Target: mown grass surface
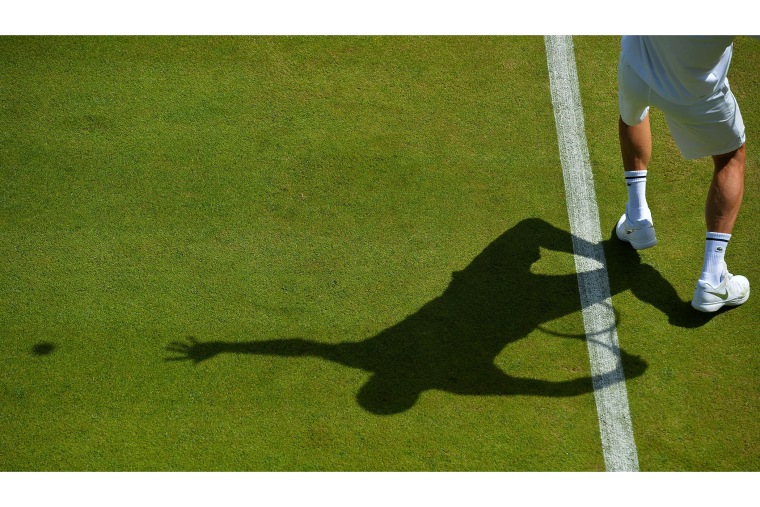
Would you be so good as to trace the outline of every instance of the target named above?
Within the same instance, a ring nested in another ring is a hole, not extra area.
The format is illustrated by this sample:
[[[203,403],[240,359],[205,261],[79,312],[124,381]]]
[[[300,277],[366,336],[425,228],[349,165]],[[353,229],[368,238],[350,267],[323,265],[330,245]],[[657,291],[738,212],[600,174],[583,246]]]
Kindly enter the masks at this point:
[[[0,337],[2,368],[0,467],[4,470],[602,470],[603,462],[575,279],[542,37],[462,38],[0,38],[0,221]],[[670,296],[688,299],[701,259],[700,203],[685,197],[700,191],[710,176],[688,179],[674,147],[663,143],[655,155],[663,164],[663,193],[651,195],[653,211],[669,217],[695,215],[689,224],[664,221],[657,229],[663,245],[640,257],[655,268],[636,278],[626,269],[631,255],[606,244],[642,469],[757,469],[757,354],[754,340],[757,318],[751,303],[696,328],[678,327],[690,318]],[[613,226],[625,191],[618,178],[615,93],[616,39],[582,38],[576,41],[588,136],[602,219]],[[752,279],[751,248],[757,238],[744,218],[731,245],[732,265]],[[742,59],[739,41],[732,82],[749,126],[758,110],[738,92],[754,62]],[[746,216],[756,215],[757,172],[749,170]],[[671,287],[665,296],[645,296],[651,284]],[[679,213],[661,208],[678,202]]]

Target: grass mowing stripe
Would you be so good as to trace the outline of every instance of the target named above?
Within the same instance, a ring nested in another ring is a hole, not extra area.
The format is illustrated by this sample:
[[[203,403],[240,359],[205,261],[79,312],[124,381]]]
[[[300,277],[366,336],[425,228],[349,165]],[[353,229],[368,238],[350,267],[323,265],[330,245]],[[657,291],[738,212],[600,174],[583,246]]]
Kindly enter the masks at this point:
[[[586,333],[605,464],[608,471],[638,471],[638,460],[634,440],[619,346],[599,223],[599,217],[585,134],[581,101],[572,40],[571,36],[545,36],[545,42],[550,82],[567,203],[584,324]]]

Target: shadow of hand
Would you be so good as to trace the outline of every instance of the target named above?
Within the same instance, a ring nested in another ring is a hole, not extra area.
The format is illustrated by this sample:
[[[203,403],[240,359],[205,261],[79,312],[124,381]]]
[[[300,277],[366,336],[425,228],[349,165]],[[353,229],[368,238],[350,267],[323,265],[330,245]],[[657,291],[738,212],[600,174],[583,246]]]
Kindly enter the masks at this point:
[[[165,361],[191,361],[196,364],[213,357],[217,355],[223,351],[224,347],[215,342],[199,342],[195,337],[189,336],[186,342],[175,341],[169,344],[166,348],[167,351],[181,355],[172,357],[165,358]]]

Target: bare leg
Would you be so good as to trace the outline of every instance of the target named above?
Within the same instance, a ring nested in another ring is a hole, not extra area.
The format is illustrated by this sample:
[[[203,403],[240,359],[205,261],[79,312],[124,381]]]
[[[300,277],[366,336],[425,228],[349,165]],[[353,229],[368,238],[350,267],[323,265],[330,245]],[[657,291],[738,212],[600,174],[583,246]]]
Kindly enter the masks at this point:
[[[743,197],[745,161],[746,148],[743,144],[739,149],[723,155],[713,156],[714,166],[714,176],[708,194],[705,210],[705,218],[708,232],[731,233],[739,212]]]
[[[630,126],[626,124],[619,117],[619,137],[624,169],[626,171],[646,171],[650,160],[652,149],[652,141],[649,117],[648,114],[639,125]]]
[[[635,249],[642,249],[651,247],[658,244],[654,233],[652,215],[646,199],[646,190],[647,168],[650,161],[652,149],[652,138],[648,114],[638,125],[627,125],[619,116],[619,139],[628,196],[625,209],[625,213],[616,226],[616,230],[619,240],[630,242]]]
[[[743,196],[745,160],[745,145],[725,155],[713,156],[714,166],[714,174],[705,206],[705,217],[707,229],[703,268],[695,289],[692,305],[695,309],[705,312],[714,312],[725,306],[735,306],[743,304],[748,298],[750,293],[750,285],[746,277],[739,275],[735,276],[728,273],[724,257],[741,204]]]

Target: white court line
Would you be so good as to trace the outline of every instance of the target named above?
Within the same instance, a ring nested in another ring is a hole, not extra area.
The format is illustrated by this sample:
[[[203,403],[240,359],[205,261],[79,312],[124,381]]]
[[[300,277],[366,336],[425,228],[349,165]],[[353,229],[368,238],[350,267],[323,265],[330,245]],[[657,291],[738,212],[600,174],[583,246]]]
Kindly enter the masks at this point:
[[[560,154],[580,296],[605,463],[607,471],[638,471],[639,467],[631,420],[605,260],[597,205],[586,139],[572,36],[545,36],[545,42],[552,100],[554,110]]]

